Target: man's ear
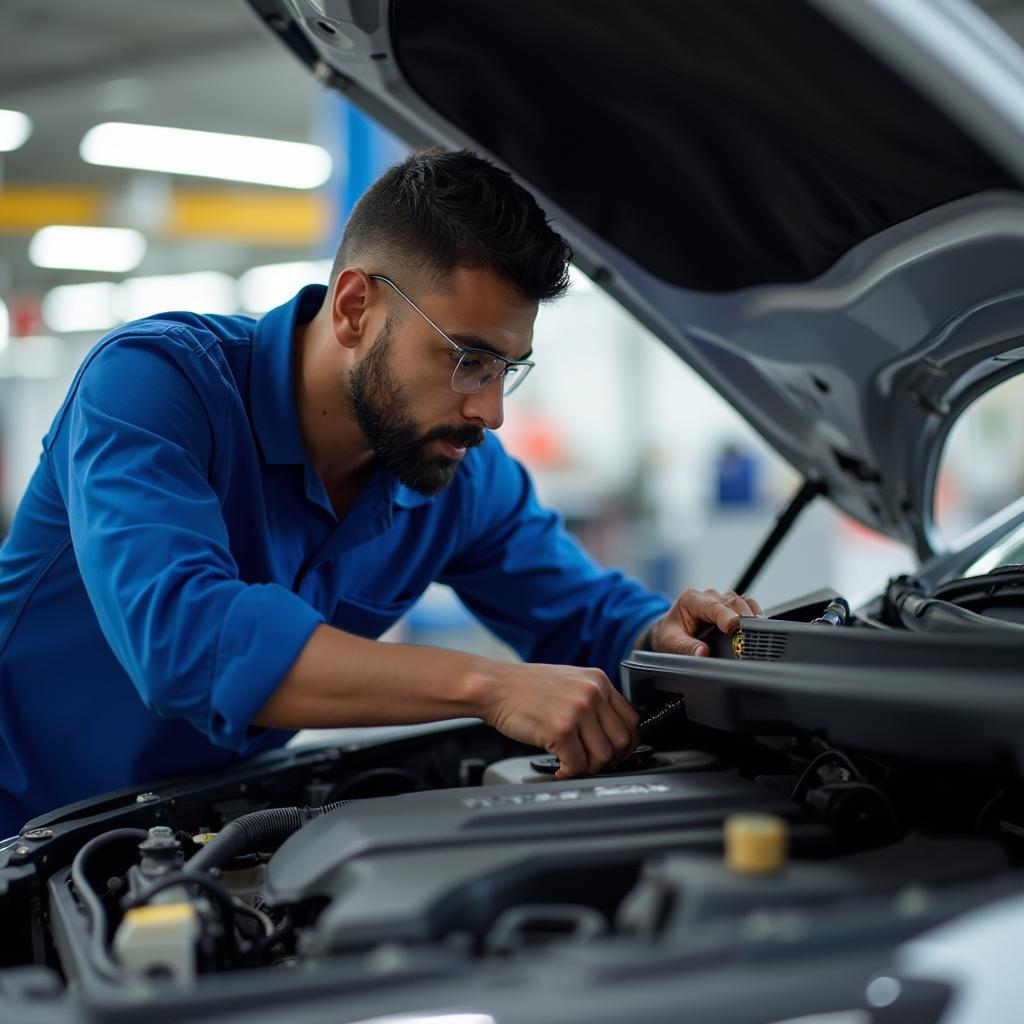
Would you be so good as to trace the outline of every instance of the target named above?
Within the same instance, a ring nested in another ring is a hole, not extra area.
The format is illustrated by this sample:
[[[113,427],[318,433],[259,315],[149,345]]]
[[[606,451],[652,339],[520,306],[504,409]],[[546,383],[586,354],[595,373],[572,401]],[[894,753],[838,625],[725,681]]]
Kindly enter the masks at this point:
[[[356,348],[369,334],[369,302],[371,283],[367,275],[359,268],[346,268],[339,274],[334,286],[331,301],[331,322],[334,335],[338,342],[348,348]]]

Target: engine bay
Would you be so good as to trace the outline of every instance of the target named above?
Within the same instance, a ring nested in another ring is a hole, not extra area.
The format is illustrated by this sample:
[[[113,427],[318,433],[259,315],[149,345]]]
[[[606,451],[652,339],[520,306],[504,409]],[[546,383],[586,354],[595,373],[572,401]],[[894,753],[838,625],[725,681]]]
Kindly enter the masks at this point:
[[[163,1020],[212,1018],[229,992],[240,1019],[255,1020],[284,1004],[314,1013],[330,1005],[333,1020],[367,1020],[398,1011],[467,1007],[503,1022],[542,1019],[553,1005],[560,1020],[620,1020],[642,985],[645,1017],[671,1020],[684,993],[706,1021],[783,1020],[785,1015],[880,1009],[870,987],[881,976],[899,983],[904,1015],[876,1019],[937,1020],[953,994],[952,982],[908,974],[907,946],[967,913],[1020,895],[1024,826],[1019,767],[1024,705],[1010,667],[1013,642],[986,636],[984,670],[978,668],[977,638],[926,637],[872,620],[878,609],[820,622],[838,596],[822,592],[710,642],[720,657],[707,659],[636,653],[624,666],[625,690],[645,716],[637,758],[598,776],[557,781],[532,752],[477,724],[375,744],[277,751],[214,777],[174,780],[153,792],[122,791],[38,818],[0,858],[0,903],[4,917],[0,1010],[46,1009],[48,1020],[120,1020],[127,1006],[160,1005]]]

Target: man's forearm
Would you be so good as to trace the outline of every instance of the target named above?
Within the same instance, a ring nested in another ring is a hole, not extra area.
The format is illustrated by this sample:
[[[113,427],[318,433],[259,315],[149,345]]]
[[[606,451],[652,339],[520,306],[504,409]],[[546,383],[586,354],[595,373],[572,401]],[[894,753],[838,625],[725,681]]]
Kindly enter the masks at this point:
[[[255,718],[253,724],[266,727],[288,729],[405,724],[484,715],[484,697],[497,664],[482,657],[444,649],[385,643],[361,638],[323,624],[316,629],[283,680]]]
[[[255,718],[255,725],[288,729],[405,724],[478,716],[511,739],[548,750],[561,758],[560,778],[598,770],[610,761],[620,759],[637,744],[637,714],[598,668],[504,662],[444,649],[417,647],[366,640],[322,624],[316,628],[286,676]]]

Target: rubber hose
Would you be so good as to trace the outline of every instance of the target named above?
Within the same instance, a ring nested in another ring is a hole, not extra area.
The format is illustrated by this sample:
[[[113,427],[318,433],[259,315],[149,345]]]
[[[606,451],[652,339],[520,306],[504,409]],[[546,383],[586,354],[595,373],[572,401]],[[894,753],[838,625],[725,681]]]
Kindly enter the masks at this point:
[[[946,601],[909,594],[898,603],[898,612],[903,625],[910,630],[921,632],[950,633],[975,633],[1011,635],[1024,632],[1024,626],[981,615]]]
[[[266,809],[243,815],[229,822],[215,838],[189,859],[187,866],[188,871],[208,871],[222,866],[236,856],[252,850],[275,848],[311,820],[349,803],[343,799],[320,807],[291,807]]]
[[[143,841],[149,836],[147,831],[134,828],[121,828],[102,833],[89,841],[78,851],[72,863],[71,878],[87,915],[94,968],[108,980],[118,981],[122,978],[120,966],[113,960],[107,945],[107,916],[101,898],[85,874],[87,863],[97,850],[114,843],[127,840]]]

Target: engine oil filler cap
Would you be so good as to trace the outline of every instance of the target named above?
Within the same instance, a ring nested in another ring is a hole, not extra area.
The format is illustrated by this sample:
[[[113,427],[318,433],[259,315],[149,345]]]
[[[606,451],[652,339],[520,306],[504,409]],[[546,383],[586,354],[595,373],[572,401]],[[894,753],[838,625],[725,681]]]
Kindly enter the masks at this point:
[[[788,824],[783,818],[770,814],[742,813],[728,816],[724,823],[725,851],[726,866],[734,873],[745,875],[764,875],[778,872],[786,867],[788,856]]]
[[[634,750],[618,763],[606,766],[598,775],[614,772],[628,772],[642,770],[650,761],[654,753],[654,747],[648,744],[640,744]],[[530,766],[534,772],[545,774],[555,774],[560,768],[560,760],[557,756],[549,755],[530,760]]]

